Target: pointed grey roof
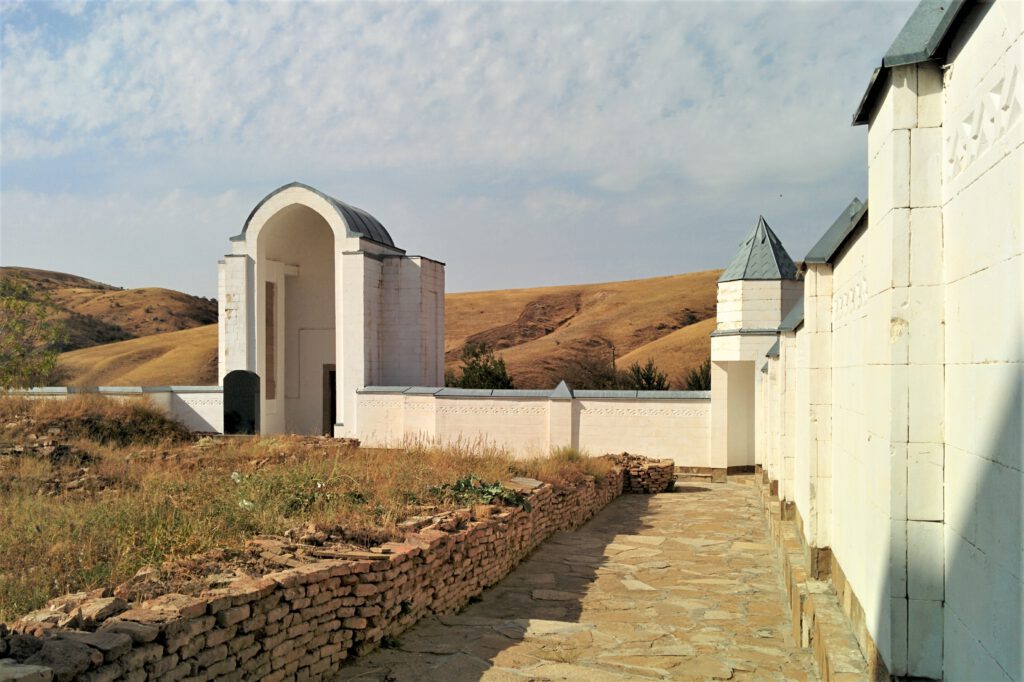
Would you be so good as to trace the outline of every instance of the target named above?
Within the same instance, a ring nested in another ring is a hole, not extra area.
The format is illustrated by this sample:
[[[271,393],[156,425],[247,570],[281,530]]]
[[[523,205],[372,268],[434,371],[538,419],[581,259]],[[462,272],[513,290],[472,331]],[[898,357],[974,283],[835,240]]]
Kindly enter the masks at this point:
[[[891,67],[919,63],[940,57],[945,43],[966,13],[961,12],[967,4],[967,0],[921,0],[883,58],[881,66],[875,69],[853,119],[853,125],[867,124],[871,110],[885,80],[881,76]]]
[[[796,279],[796,266],[775,234],[767,224],[763,216],[759,216],[758,222],[742,243],[740,249],[718,281],[723,282],[741,280],[771,280]]]

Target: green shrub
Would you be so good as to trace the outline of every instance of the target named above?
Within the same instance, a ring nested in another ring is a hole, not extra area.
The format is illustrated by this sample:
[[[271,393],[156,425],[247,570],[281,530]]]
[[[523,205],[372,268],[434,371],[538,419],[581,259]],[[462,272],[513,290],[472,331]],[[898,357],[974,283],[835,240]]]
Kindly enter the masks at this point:
[[[469,342],[462,348],[462,364],[461,375],[452,370],[446,372],[446,386],[471,389],[514,389],[514,383],[508,374],[504,360],[496,356],[493,349],[486,343]]]
[[[633,363],[623,375],[620,382],[623,387],[630,390],[661,391],[668,390],[669,386],[667,374],[656,367],[652,359],[648,359],[646,365],[642,366],[637,362]]]
[[[699,367],[690,371],[684,381],[684,390],[691,391],[710,391],[711,389],[710,358],[707,358]]]

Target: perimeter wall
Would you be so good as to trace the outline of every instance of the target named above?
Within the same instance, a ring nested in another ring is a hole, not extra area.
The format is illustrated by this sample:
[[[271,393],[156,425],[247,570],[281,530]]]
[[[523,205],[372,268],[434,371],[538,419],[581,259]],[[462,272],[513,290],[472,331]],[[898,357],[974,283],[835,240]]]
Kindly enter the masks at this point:
[[[414,441],[438,443],[487,443],[523,457],[546,454],[558,447],[572,447],[593,455],[626,452],[654,458],[672,458],[678,466],[710,468],[709,452],[711,403],[710,392],[644,391],[570,391],[564,384],[552,391],[484,390],[414,387],[370,387],[359,391],[357,413],[359,436],[365,446],[392,446]]]
[[[803,324],[793,332],[780,332],[779,354],[765,359],[756,401],[756,460],[776,483],[785,509],[799,521],[808,552],[818,557],[819,577],[830,576],[870,663],[894,675],[956,680],[1023,680],[1024,502],[1024,176],[1024,58],[1021,2],[969,4],[950,37],[945,59],[884,69],[881,93],[871,110],[868,137],[869,195],[867,215],[826,262],[806,265]]]

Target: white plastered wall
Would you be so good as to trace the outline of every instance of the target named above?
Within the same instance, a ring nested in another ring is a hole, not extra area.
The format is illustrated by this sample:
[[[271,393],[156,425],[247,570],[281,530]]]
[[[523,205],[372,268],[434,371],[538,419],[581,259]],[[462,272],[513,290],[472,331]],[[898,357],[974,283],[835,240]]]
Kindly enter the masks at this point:
[[[917,513],[944,518],[944,672],[947,679],[1024,680],[1022,623],[1024,619],[1024,549],[1022,521],[1024,494],[1024,396],[1024,152],[1024,53],[1021,3],[999,2],[974,8],[951,44],[942,105],[941,180],[941,236],[944,251],[941,262],[911,260],[911,277],[924,286],[938,285],[943,292],[944,341],[938,346],[945,364],[945,398],[934,408],[942,412],[944,450],[923,446],[917,454],[926,473],[934,468],[933,459],[944,458],[945,495],[917,499]]]
[[[561,398],[513,394],[497,397],[466,395],[436,395],[443,389],[408,389],[400,387],[390,391],[374,388],[358,394],[360,441],[369,446],[394,446],[413,440],[437,443],[481,443],[505,449],[518,457],[544,455],[555,447],[572,446],[590,454],[628,452],[652,457],[673,459],[679,466],[710,467],[709,448],[710,400],[706,397],[683,399],[635,398],[631,399]]]
[[[866,630],[892,674],[962,680],[1023,680],[1024,676],[1022,622],[1024,467],[1024,227],[1024,93],[1021,3],[973,4],[952,40],[945,67],[928,62],[889,70],[872,114],[869,135],[869,205],[867,229],[851,237],[830,264],[810,264],[805,281],[805,323],[780,348],[781,373],[773,375],[762,400],[789,400],[777,382],[783,374],[794,388],[793,493],[810,545],[830,546],[864,612]],[[770,405],[757,405],[762,422],[774,429]],[[778,473],[782,495],[788,495],[785,466]],[[766,446],[770,466],[778,468],[777,456]],[[821,496],[831,490],[831,510]]]

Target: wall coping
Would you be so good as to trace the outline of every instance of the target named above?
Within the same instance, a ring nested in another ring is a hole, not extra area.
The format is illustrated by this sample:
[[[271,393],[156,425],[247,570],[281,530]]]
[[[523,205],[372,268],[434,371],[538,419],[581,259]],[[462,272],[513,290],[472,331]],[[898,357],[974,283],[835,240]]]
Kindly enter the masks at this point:
[[[542,399],[555,399],[567,397],[557,389],[549,390],[489,389],[468,389],[441,387],[383,386],[369,386],[358,390],[356,394],[427,395],[448,398]],[[577,399],[636,400],[711,401],[711,391],[647,391],[625,390],[573,390],[569,389],[570,397]]]
[[[26,389],[13,389],[6,391],[6,394],[16,396],[49,395],[94,394],[134,394],[157,393],[223,393],[223,386],[106,386],[84,387],[34,387]]]

